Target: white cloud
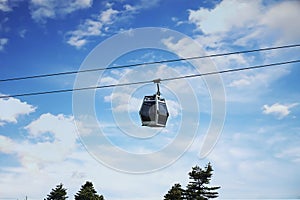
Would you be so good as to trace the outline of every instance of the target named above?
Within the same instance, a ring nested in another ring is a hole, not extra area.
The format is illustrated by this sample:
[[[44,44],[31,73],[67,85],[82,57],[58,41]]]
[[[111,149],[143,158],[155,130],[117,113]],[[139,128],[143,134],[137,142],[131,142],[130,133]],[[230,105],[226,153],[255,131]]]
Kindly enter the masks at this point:
[[[125,4],[124,7],[126,11],[128,11],[132,12],[136,10],[136,8],[128,4]]]
[[[218,4],[214,9],[210,10],[203,8],[198,9],[200,10],[189,10],[189,21],[195,24],[199,30],[202,30],[205,34],[209,34],[221,32],[228,32],[233,28],[246,27],[244,26],[250,27],[254,25],[256,21],[259,16],[259,6],[260,1],[255,0],[250,3],[242,1],[234,0],[226,0]]]
[[[12,153],[15,147],[14,147],[15,145],[13,141],[12,139],[11,141],[11,139],[4,136],[0,135],[0,152],[2,152],[8,154]]]
[[[0,51],[3,51],[5,46],[8,42],[8,39],[6,38],[0,38]]]
[[[19,159],[21,166],[15,166],[1,167],[0,174],[0,188],[1,186],[0,196],[4,196],[13,197],[15,195],[19,197],[27,195],[31,199],[42,199],[49,192],[52,187],[61,182],[68,188],[68,194],[72,199],[72,194],[76,193],[81,185],[88,179],[92,181],[95,185],[97,190],[106,197],[112,199],[156,199],[164,194],[170,183],[170,177],[173,181],[179,178],[186,177],[186,171],[189,170],[190,164],[184,163],[184,167],[183,173],[176,177],[170,175],[179,169],[174,166],[165,171],[159,171],[156,173],[145,174],[132,176],[131,174],[117,172],[102,165],[95,160],[87,153],[85,149],[79,146],[74,146],[76,136],[73,123],[73,117],[62,115],[63,114],[55,115],[49,113],[41,115],[38,119],[33,121],[25,128],[30,136],[23,141],[17,140],[13,140],[8,137],[0,136],[0,152],[13,155]],[[118,163],[123,163],[130,166],[134,165],[130,159],[121,157],[117,154],[104,155]],[[147,181],[149,191],[151,191],[151,197],[143,191],[136,192],[140,185]],[[135,163],[145,165],[160,162],[165,159],[168,154],[165,154],[160,157],[155,158],[147,163]],[[108,180],[117,177],[121,180],[116,184]],[[13,184],[16,188],[13,195],[9,189]],[[24,185],[23,183],[33,179],[36,181]],[[50,134],[54,138],[51,140],[46,139]],[[127,188],[120,189],[125,183]],[[157,183],[158,177],[162,178]],[[160,187],[156,187],[158,183]],[[126,192],[126,196],[122,195]]]
[[[215,54],[236,51],[236,46],[242,46],[247,49],[295,43],[299,42],[299,37],[300,23],[296,19],[300,18],[300,12],[298,12],[300,5],[299,1],[280,1],[282,2],[271,1],[267,3],[260,0],[247,1],[231,0],[223,0],[215,8],[211,9],[201,8],[193,10],[189,10],[189,22],[195,25],[197,31],[202,31],[194,36],[197,41],[202,45],[207,54]],[[240,72],[231,74],[227,73],[222,76],[227,87],[227,101],[244,102],[252,101],[266,92],[270,84],[282,77],[290,73],[290,68],[282,68],[280,69],[265,69]],[[218,69],[238,68],[268,63],[280,62],[283,60],[293,59],[297,56],[296,49],[291,49],[284,51],[274,51],[262,52],[255,54],[243,54],[227,56],[223,56],[219,58],[211,58]]]
[[[127,4],[123,5],[123,8],[118,10],[113,8],[114,3],[106,3],[106,9],[100,12],[97,17],[93,16],[87,19],[77,27],[77,29],[73,31],[69,31],[66,35],[67,35],[67,43],[78,48],[80,48],[86,44],[90,39],[90,37],[101,36],[105,35],[106,33],[110,31],[113,26],[118,22],[123,21],[132,17],[136,14],[142,10],[158,5],[159,0],[151,1],[143,0],[134,5]],[[121,29],[123,28],[118,28]]]
[[[98,162],[83,148],[77,146],[62,158],[59,151],[69,145],[67,139],[73,140],[71,124],[72,118],[64,115],[53,115],[48,113],[41,116],[27,126],[28,132],[36,139],[45,136],[46,132],[54,133],[56,139],[63,138],[63,144],[55,146],[46,142],[37,143],[21,142],[14,141],[4,136],[0,136],[0,152],[17,154],[23,166],[17,167],[2,167],[0,171],[0,184],[1,190],[0,195],[20,199],[26,195],[31,199],[43,199],[55,185],[62,182],[68,190],[68,197],[72,198],[86,180],[91,180],[95,186],[96,190],[106,198],[127,200],[131,199],[143,199],[152,200],[161,198],[175,182],[180,182],[184,188],[188,181],[188,173],[194,165],[204,166],[209,161],[197,159],[195,154],[199,147],[198,143],[193,144],[195,151],[185,153],[183,157],[170,166],[153,173],[134,175],[125,173],[121,173],[104,166]],[[224,134],[221,140],[208,158],[212,163],[214,170],[212,181],[212,185],[221,186],[220,198],[260,198],[277,197],[281,194],[285,195],[290,190],[293,196],[297,191],[292,189],[288,184],[292,181],[299,183],[298,177],[299,173],[298,167],[299,153],[299,148],[292,148],[275,155],[277,160],[273,160],[272,153],[268,151],[270,146],[260,134],[250,133]],[[129,165],[135,165],[132,161],[114,154],[106,155],[115,161]],[[160,159],[167,159],[163,156],[172,156],[172,154],[165,154],[161,157],[157,157],[150,162],[160,162]],[[280,158],[288,158],[295,162],[290,166]],[[282,185],[270,182],[273,177],[282,181]],[[142,184],[148,184],[147,193],[143,190],[138,190]],[[257,180],[268,185],[267,189],[257,185]],[[14,195],[10,191],[11,186],[15,186]],[[118,179],[121,181],[115,182],[109,180]],[[271,166],[275,170],[268,170]],[[238,192],[232,194],[233,189]],[[290,141],[294,139],[286,137]],[[137,163],[146,165],[149,163]],[[25,185],[24,182],[31,182]],[[273,134],[268,135],[273,138]]]
[[[269,34],[274,33],[276,33],[275,34],[279,40],[276,44],[299,42],[300,28],[300,23],[298,19],[300,18],[300,11],[299,13],[300,6],[300,2],[298,1],[283,1],[269,8],[268,10],[263,16],[261,20],[261,24],[266,26],[269,30]],[[263,34],[262,30],[260,33]]]
[[[287,134],[285,134],[294,128],[290,128],[277,126],[263,134],[253,131],[253,127],[249,128],[247,132],[234,133],[231,131],[227,133],[224,133],[220,141],[208,157],[214,168],[214,174],[215,182],[221,186],[220,197],[230,199],[238,197],[240,199],[288,198],[299,193],[296,187],[291,187],[287,184],[291,182],[299,183],[298,179],[293,177],[298,176],[299,160],[299,147],[287,147],[287,144],[291,144],[295,139],[299,137],[299,134],[291,137]],[[265,142],[274,139],[274,136],[284,138],[284,140],[278,140],[276,144]],[[273,183],[272,181],[274,178],[282,180],[282,184]],[[259,182],[263,185],[268,185],[268,188],[263,188],[256,182]],[[277,153],[278,149],[284,148],[284,150]],[[242,130],[247,130],[247,127],[243,126]],[[300,144],[297,141],[295,145]],[[274,170],[269,170],[271,168]],[[233,193],[232,191],[237,191]]]
[[[197,10],[189,10],[189,22],[196,25],[196,29],[202,31],[207,39],[211,37],[215,39],[219,36],[218,40],[211,44],[217,43],[221,45],[226,39],[230,39],[234,41],[234,44],[239,45],[248,46],[254,43],[262,46],[265,44],[274,43],[278,44],[295,42],[299,41],[300,22],[296,20],[300,17],[299,9],[300,5],[298,1],[271,2],[271,4],[264,4],[264,2],[260,0],[247,1],[231,0],[224,0],[213,9],[210,10],[205,8],[201,8]]]
[[[9,5],[7,4],[9,3],[8,0],[0,0],[0,10],[6,12],[11,11],[11,9]]]
[[[192,43],[191,42],[191,38],[183,38],[177,41],[172,37],[168,37],[170,38],[162,38],[162,42],[167,48],[176,53],[180,56],[183,57],[190,57],[202,55],[204,53],[202,48],[201,50],[201,44],[198,45],[198,46]]]
[[[247,86],[251,84],[251,82],[248,77],[244,79],[235,80],[228,85],[231,87],[242,87]]]
[[[19,35],[21,38],[25,38],[26,34],[28,31],[27,29],[22,29],[24,30],[19,31]]]
[[[14,141],[8,137],[2,136],[0,138],[0,142],[1,146],[0,151],[4,153],[17,155],[22,166],[29,170],[34,171],[38,171],[44,168],[47,163],[52,162],[57,162],[62,161],[75,149],[77,136],[75,128],[73,121],[73,117],[68,117],[61,114],[55,116],[49,113],[40,116],[37,120],[33,121],[28,125],[24,128],[29,132],[29,136],[26,140],[20,141]]]
[[[180,114],[181,110],[180,104],[178,102],[171,100],[167,100],[166,102],[168,111],[170,112],[168,113],[171,113],[170,117],[176,117]]]
[[[298,147],[287,147],[283,150],[277,154],[276,153],[276,157],[285,159],[289,159],[296,163],[300,163],[300,147],[296,146]]]
[[[185,23],[189,23],[186,21],[182,21],[180,20],[176,17],[172,17],[171,20],[176,23],[176,26],[179,26]]]
[[[121,93],[123,92],[115,92],[108,96],[106,96],[104,97],[104,101],[107,102],[113,102],[113,107],[114,111],[119,112],[137,112],[139,111],[139,107],[136,105],[140,105],[142,101],[142,99],[138,99],[133,97],[130,96],[132,95],[125,93],[127,92]]]
[[[100,79],[102,80],[99,82],[99,85],[109,85],[118,84],[119,81],[117,81],[119,80],[110,76],[106,76]]]
[[[174,182],[180,182],[185,185],[188,170],[190,170],[190,163],[180,162],[168,168],[168,170],[163,170],[153,173],[138,175],[134,175],[125,173],[121,173],[106,167],[102,165],[91,157],[84,149],[78,149],[69,156],[69,159],[62,162],[50,163],[46,165],[44,169],[34,173],[24,168],[18,167],[14,167],[6,168],[5,172],[0,171],[1,180],[0,181],[0,186],[2,189],[0,193],[1,196],[17,198],[21,199],[25,196],[28,196],[28,199],[43,199],[51,190],[56,185],[62,182],[67,189],[69,199],[74,199],[73,195],[77,193],[83,183],[88,180],[92,181],[98,193],[104,195],[105,199],[121,200],[137,200],[141,199],[154,200],[161,198],[173,183]],[[147,193],[143,190],[139,190],[141,184],[147,184]],[[120,180],[117,182],[109,181],[116,178]],[[11,187],[15,187],[13,195],[11,192]],[[14,176],[17,172],[18,176]],[[29,181],[34,179],[36,181]]]
[[[266,88],[270,85],[269,84],[282,77],[290,73],[290,70],[288,70],[283,68],[281,69],[266,69],[254,71],[246,72],[240,72],[239,76],[236,76],[236,74],[229,75],[225,76],[227,81],[229,82],[227,86],[238,89],[252,88],[253,89],[262,88]]]
[[[0,111],[1,109],[0,116],[0,126],[2,123],[2,125],[6,123],[17,123],[17,118],[22,115],[27,115],[35,111],[36,109],[35,107],[25,102],[21,102],[19,99],[13,98],[10,98],[6,99],[0,99]]]
[[[114,16],[120,12],[111,8],[110,8],[101,13],[100,17],[100,21],[104,23],[104,24],[108,24],[112,22]]]
[[[68,39],[67,43],[78,48],[82,47],[83,46],[87,43],[89,38],[92,36],[100,36],[104,34],[106,26],[110,24],[115,20],[116,20],[116,17],[119,12],[116,10],[111,9],[113,8],[108,8],[108,9],[100,13],[98,17],[91,19],[86,19],[83,23],[78,26],[77,30],[71,31],[70,30],[67,34]]]
[[[31,15],[32,17],[35,21],[45,23],[48,18],[52,18],[53,19],[59,17],[64,16],[73,12],[80,9],[83,9],[91,7],[93,0],[67,0],[63,1],[49,0],[31,0],[30,5]]]
[[[77,36],[75,37],[68,38],[70,39],[66,42],[69,44],[76,47],[77,48],[79,48],[83,46],[88,42],[86,41],[88,40],[84,39],[81,38]]]
[[[90,19],[88,19],[82,24],[80,24],[77,30],[68,32],[67,35],[69,37],[67,43],[78,48],[82,47],[83,46],[87,43],[87,39],[85,38],[92,36],[98,36],[102,34],[102,31],[103,23],[99,21]]]
[[[59,140],[63,140],[68,138],[68,134],[64,134],[63,132],[62,126],[64,126],[64,129],[68,129],[65,131],[69,131],[73,132],[72,128],[73,126],[72,121],[72,117],[67,117],[61,114],[60,114],[56,116],[49,113],[45,113],[47,114],[42,114],[38,119],[32,122],[24,128],[29,132],[29,135],[35,138],[40,136],[44,133],[48,133],[49,132],[54,134],[55,138]],[[57,126],[53,126],[54,123]],[[74,140],[73,136],[72,139],[70,140]]]
[[[20,0],[0,0],[0,11],[7,12],[9,12],[13,10],[13,6],[14,7],[18,4],[16,3]]]
[[[278,172],[285,168],[290,168],[290,178],[299,172],[297,171],[299,160],[299,156],[295,156],[299,153],[299,148],[291,148],[287,146],[294,142],[289,136],[286,136],[287,129],[282,130],[272,129],[272,131],[264,130],[264,134],[258,133],[261,135],[241,133],[239,138],[233,138],[232,133],[228,134],[229,138],[223,135],[223,140],[219,141],[209,158],[215,166],[216,177],[223,189],[222,197],[233,198],[239,196],[239,198],[272,198],[273,196],[279,198],[288,198],[284,194],[292,194],[298,195],[297,189],[289,184],[292,180],[285,175],[281,177]],[[243,46],[248,49],[253,48],[295,43],[299,42],[299,37],[300,23],[296,20],[300,18],[299,8],[300,5],[298,1],[271,1],[269,2],[257,0],[249,1],[229,0],[225,0],[212,9],[201,8],[197,10],[189,10],[189,22],[195,25],[197,31],[194,37],[204,48],[208,54],[222,53],[236,50],[236,46]],[[283,67],[281,68],[256,70],[222,75],[225,84],[229,86],[226,90],[227,101],[244,102],[252,101],[266,92],[271,83],[288,74],[292,69]],[[219,69],[224,69],[257,65],[260,63],[265,63],[286,60],[292,55],[282,54],[282,50],[279,54],[272,54],[268,52],[256,54],[245,54],[230,58],[229,56],[218,59],[212,59]],[[266,104],[262,111],[271,114],[279,118],[289,116],[291,108],[299,104],[289,104],[285,105],[275,104],[270,106]],[[266,138],[274,137],[274,132],[283,132],[275,145],[266,143]],[[270,182],[270,177],[278,177],[286,183],[281,185],[276,185]],[[257,184],[258,179],[261,185],[269,185],[262,191]],[[287,149],[277,154],[273,153],[276,148]],[[232,118],[230,111],[226,117]],[[242,130],[247,129],[243,125]],[[274,170],[268,170],[271,166]],[[234,194],[231,191],[239,191]],[[234,170],[234,174],[229,173]],[[289,161],[296,162],[291,164]],[[280,159],[274,159],[275,156]]]
[[[152,8],[158,5],[159,5],[160,0],[154,0],[150,1],[146,0],[142,0],[138,2],[137,3],[132,5],[128,4],[126,4],[123,6],[125,9],[125,11],[129,11],[131,13],[129,14],[134,14],[146,9]]]
[[[281,119],[289,115],[290,113],[290,109],[298,105],[298,103],[288,104],[284,104],[276,103],[270,106],[268,105],[267,104],[263,106],[263,113],[266,114],[271,114],[275,115],[278,119]]]

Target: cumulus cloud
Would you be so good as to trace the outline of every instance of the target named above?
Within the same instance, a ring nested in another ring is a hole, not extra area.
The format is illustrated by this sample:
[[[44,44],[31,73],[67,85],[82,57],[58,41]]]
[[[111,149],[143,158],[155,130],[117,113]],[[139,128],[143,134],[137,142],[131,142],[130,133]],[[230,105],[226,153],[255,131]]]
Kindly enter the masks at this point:
[[[10,139],[10,138],[0,135],[0,152],[8,154],[13,152],[14,147],[15,145],[13,141],[13,140]]]
[[[135,98],[130,96],[132,95],[124,93],[114,93],[108,96],[105,96],[104,99],[105,102],[113,102],[113,107],[114,111],[119,112],[138,112],[139,110],[139,106],[136,105],[140,105],[142,101],[142,99]]]
[[[92,36],[99,36],[104,34],[103,32],[105,31],[105,27],[110,24],[115,20],[117,15],[119,12],[118,11],[111,8],[109,8],[98,15],[96,18],[88,19],[86,19],[83,23],[79,25],[77,29],[73,31],[69,31],[67,34],[68,39],[67,43],[78,48],[82,47],[83,46],[88,42],[88,38]]]
[[[134,5],[126,4],[120,9],[113,9],[113,3],[106,3],[106,9],[101,11],[96,17],[92,16],[86,19],[83,23],[79,24],[76,30],[70,31],[66,34],[68,44],[77,48],[81,48],[82,46],[86,45],[91,38],[97,36],[102,36],[109,32],[112,26],[118,22],[129,18],[133,16],[142,10],[158,5],[159,0],[149,2],[148,1],[143,0]]]
[[[221,36],[217,42],[221,45],[225,35],[226,39],[234,37],[234,44],[245,46],[258,41],[262,44],[269,42],[283,43],[299,41],[299,36],[300,24],[297,20],[300,16],[299,10],[300,6],[299,2],[295,1],[286,1],[270,4],[264,4],[263,1],[257,0],[250,1],[224,0],[213,9],[200,8],[197,10],[189,10],[189,22],[195,25],[197,30],[202,31],[206,36],[212,36],[216,40],[216,35]],[[211,37],[206,37],[209,41]]]
[[[8,39],[6,38],[0,38],[0,51],[3,51],[5,46],[8,42]]]
[[[90,19],[87,19],[85,22],[79,25],[77,30],[71,31],[67,33],[68,40],[67,42],[68,44],[77,47],[75,48],[79,48],[83,46],[88,42],[87,38],[91,36],[98,36],[102,34],[102,29],[103,25],[104,24],[99,21]]]
[[[220,32],[227,32],[234,28],[249,26],[253,26],[259,16],[259,1],[250,1],[252,3],[235,0],[226,0],[218,4],[214,9],[210,10],[209,9],[201,8],[198,10],[189,10],[189,21],[197,26],[198,29],[202,31],[206,34],[210,34]],[[238,17],[236,16],[238,12]]]
[[[0,0],[0,11],[7,12],[9,12],[13,10],[13,6],[14,8],[17,4],[17,1],[19,0]]]
[[[41,115],[37,120],[32,121],[32,122],[24,128],[27,130],[29,137],[22,141],[15,141],[5,136],[0,136],[0,152],[9,154],[13,154],[17,155],[22,166],[30,170],[36,171],[42,169],[44,165],[50,162],[56,162],[64,160],[72,151],[76,146],[76,141],[77,137],[75,127],[73,121],[73,117],[69,117],[61,114],[57,115],[53,115],[49,113]]]
[[[6,12],[10,11],[11,9],[8,4],[8,0],[1,0],[0,3],[0,10]]]
[[[299,41],[300,29],[300,24],[298,20],[300,16],[300,11],[299,13],[300,6],[300,2],[298,1],[283,1],[283,2],[276,4],[275,5],[270,7],[268,10],[263,16],[261,20],[261,24],[265,26],[269,29],[269,33],[267,34],[279,32],[279,38],[277,34],[274,38],[278,38],[280,40],[276,43],[282,43],[295,42]],[[263,29],[260,33],[262,34]]]
[[[288,104],[284,104],[276,103],[274,104],[269,106],[267,104],[263,106],[263,113],[266,114],[271,114],[275,115],[278,119],[281,119],[289,115],[291,111],[289,110],[292,108],[298,105],[298,103]]]
[[[1,109],[0,116],[0,125],[4,125],[6,123],[17,123],[17,118],[22,115],[27,115],[35,111],[36,109],[37,108],[25,102],[20,101],[19,99],[13,98],[9,98],[7,99],[0,99],[0,111]]]
[[[225,132],[222,139],[214,149],[214,150],[208,157],[215,169],[215,180],[223,187],[222,197],[231,199],[237,196],[241,199],[245,198],[246,199],[250,198],[259,199],[271,198],[275,197],[284,198],[285,194],[298,193],[296,187],[293,189],[289,186],[285,184],[279,186],[271,181],[274,177],[278,178],[287,183],[293,180],[296,181],[293,174],[298,174],[299,162],[299,143],[297,139],[299,136],[296,134],[292,136],[289,134],[285,134],[291,131],[294,127],[282,126],[282,124],[265,130],[267,134],[262,134],[254,131],[252,126],[248,131],[235,133],[231,132],[228,136]],[[270,187],[268,190],[262,189],[257,184],[258,180],[264,184],[268,184]],[[239,191],[238,193],[232,194],[233,189]],[[286,169],[288,169],[289,177],[285,173]],[[241,130],[247,130],[244,126]],[[281,171],[284,175],[277,173]],[[272,139],[272,143],[268,142]],[[272,168],[275,170],[267,170]]]
[[[215,54],[235,51],[237,46],[241,46],[249,49],[270,46],[295,43],[299,42],[299,37],[300,24],[297,20],[300,16],[299,10],[300,5],[298,1],[282,1],[278,2],[272,1],[267,3],[259,0],[248,1],[230,0],[223,0],[212,9],[202,8],[189,10],[189,23],[195,26],[196,33],[195,38],[203,47],[207,54]],[[290,72],[290,68],[284,68],[280,69],[265,69],[253,71],[247,70],[247,71],[231,74],[223,74],[225,85],[229,86],[227,92],[227,101],[238,101],[243,102],[255,99],[263,92],[260,90],[253,95],[253,91],[258,88],[266,88],[277,79],[286,75]],[[218,58],[213,58],[215,65],[220,69],[237,68],[273,62],[291,59],[297,56],[294,48],[286,51],[262,52],[255,54],[245,54],[225,56]],[[240,92],[245,93],[242,96]]]
[[[37,22],[40,22],[45,23],[48,18],[52,18],[53,19],[59,17],[64,16],[73,12],[77,10],[82,9],[88,8],[92,5],[93,1],[94,0],[67,0],[63,1],[49,0],[48,1],[42,0],[31,0],[30,5],[30,9],[32,18]]]
[[[228,85],[231,87],[242,87],[247,86],[251,84],[251,80],[250,82],[249,77],[248,77],[244,79],[235,80]]]
[[[104,23],[111,23],[113,18],[113,16],[114,16],[120,12],[111,8],[110,8],[101,13],[100,17],[100,21]]]
[[[231,77],[228,79],[229,83],[228,86],[233,88],[242,89],[246,87],[255,89],[259,88],[266,87],[272,82],[290,73],[290,70],[282,68],[283,69],[267,69],[261,70],[254,72],[241,72],[239,76],[233,75],[231,76],[233,77],[228,76],[226,77]]]

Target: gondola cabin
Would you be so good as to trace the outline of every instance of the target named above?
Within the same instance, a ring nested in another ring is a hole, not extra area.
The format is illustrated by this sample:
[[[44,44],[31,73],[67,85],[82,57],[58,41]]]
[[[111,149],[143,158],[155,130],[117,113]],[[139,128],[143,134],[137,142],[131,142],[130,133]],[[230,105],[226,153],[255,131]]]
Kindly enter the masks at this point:
[[[150,96],[146,96],[144,97],[142,105],[139,112],[142,123],[142,126],[155,127],[165,127],[166,125],[169,114],[167,108],[167,106],[164,98],[161,98],[160,95],[158,83],[157,84],[158,89],[157,94]]]

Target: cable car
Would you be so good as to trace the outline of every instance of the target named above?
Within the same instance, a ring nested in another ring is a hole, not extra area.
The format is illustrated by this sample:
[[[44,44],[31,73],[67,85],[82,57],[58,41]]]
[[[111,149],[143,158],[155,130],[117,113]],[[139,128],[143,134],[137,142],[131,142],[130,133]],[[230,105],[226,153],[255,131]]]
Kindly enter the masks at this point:
[[[155,127],[165,127],[169,114],[166,103],[165,99],[160,97],[160,92],[159,87],[160,79],[155,79],[157,80],[152,81],[157,84],[157,93],[153,95],[144,97],[142,105],[139,112],[142,123],[142,126]]]

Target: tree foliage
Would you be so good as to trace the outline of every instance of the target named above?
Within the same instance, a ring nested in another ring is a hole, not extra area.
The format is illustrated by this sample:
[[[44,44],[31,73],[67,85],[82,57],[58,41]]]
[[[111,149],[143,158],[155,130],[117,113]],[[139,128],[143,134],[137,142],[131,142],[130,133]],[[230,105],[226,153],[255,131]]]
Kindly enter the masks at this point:
[[[172,187],[164,197],[164,200],[183,200],[184,192],[184,190],[182,189],[180,184],[178,183],[177,183],[172,186]]]
[[[218,197],[218,194],[217,190],[221,187],[209,187],[209,186],[211,179],[213,170],[211,165],[209,162],[206,167],[203,169],[198,166],[192,167],[192,171],[188,173],[190,181],[189,182],[185,190],[181,188],[181,184],[175,184],[168,192],[164,197],[164,200],[206,200]]]
[[[98,195],[92,183],[92,182],[87,181],[84,185],[82,185],[80,190],[76,193],[75,198],[75,200],[104,200],[104,197],[102,195]]]
[[[53,190],[49,193],[51,194],[48,194],[46,199],[43,200],[64,200],[68,198],[67,195],[67,189],[63,188],[63,184],[58,184],[60,185],[57,185],[55,189],[51,189]]]
[[[213,170],[211,165],[209,162],[206,167],[202,169],[198,166],[193,167],[191,172],[189,172],[189,178],[190,180],[186,190],[186,199],[189,200],[207,200],[212,198],[216,198],[218,197],[218,193],[219,192],[215,191],[221,187],[209,187],[208,184],[210,183],[212,175]]]

